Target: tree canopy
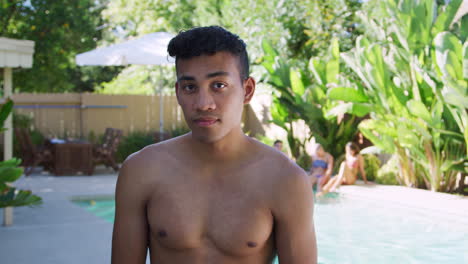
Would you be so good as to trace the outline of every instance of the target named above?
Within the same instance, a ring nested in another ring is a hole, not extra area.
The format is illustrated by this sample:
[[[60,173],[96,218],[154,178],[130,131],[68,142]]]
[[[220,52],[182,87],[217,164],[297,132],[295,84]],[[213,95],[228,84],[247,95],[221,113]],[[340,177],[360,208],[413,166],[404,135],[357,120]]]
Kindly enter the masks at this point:
[[[107,2],[91,0],[71,0],[66,3],[50,0],[3,0],[0,5],[0,36],[21,39],[35,40],[35,48],[33,68],[15,71],[14,73],[15,91],[28,92],[60,92],[83,91],[93,91],[95,83],[112,79],[120,69],[113,67],[77,67],[74,60],[75,54],[95,48],[102,35],[104,21],[100,15]]]

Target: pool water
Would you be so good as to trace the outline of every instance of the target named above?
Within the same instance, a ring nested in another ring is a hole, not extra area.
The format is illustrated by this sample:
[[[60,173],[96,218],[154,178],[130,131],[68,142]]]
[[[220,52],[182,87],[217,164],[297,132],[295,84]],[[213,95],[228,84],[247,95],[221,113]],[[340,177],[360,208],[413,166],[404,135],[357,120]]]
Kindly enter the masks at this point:
[[[81,199],[77,200],[73,200],[74,203],[84,208],[88,211],[101,218],[105,219],[105,220],[113,223],[114,221],[115,207],[115,202],[114,198],[95,198],[93,199],[86,199],[88,200]]]
[[[446,214],[441,214],[431,211],[378,201],[370,201],[355,197],[333,193],[315,202],[315,225],[317,236],[319,263],[325,264],[334,263],[344,264],[349,263],[377,263],[381,264],[406,263],[468,263],[468,219],[462,219],[458,216]],[[73,201],[88,211],[110,222],[114,220],[115,203],[113,199],[88,199],[88,200]]]

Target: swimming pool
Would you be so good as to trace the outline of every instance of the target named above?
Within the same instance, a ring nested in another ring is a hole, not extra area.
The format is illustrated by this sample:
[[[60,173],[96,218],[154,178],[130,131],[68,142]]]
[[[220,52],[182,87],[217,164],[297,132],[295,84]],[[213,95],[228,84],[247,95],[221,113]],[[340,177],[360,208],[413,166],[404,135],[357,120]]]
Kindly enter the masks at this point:
[[[468,263],[468,219],[461,219],[455,215],[434,213],[435,212],[388,202],[372,201],[344,194],[330,194],[316,202],[315,213],[315,224],[317,235],[319,263],[325,264],[338,263],[377,263],[381,264],[408,263]],[[92,213],[110,222],[114,219],[115,204],[113,198],[104,198],[99,198],[73,201]]]

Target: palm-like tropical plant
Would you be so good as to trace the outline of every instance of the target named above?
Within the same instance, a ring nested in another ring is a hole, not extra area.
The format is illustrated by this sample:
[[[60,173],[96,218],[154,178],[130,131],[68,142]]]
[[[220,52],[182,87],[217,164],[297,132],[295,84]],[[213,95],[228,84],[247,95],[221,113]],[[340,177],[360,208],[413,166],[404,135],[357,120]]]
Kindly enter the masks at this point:
[[[9,160],[3,161],[0,162],[0,208],[8,207],[27,206],[38,205],[42,202],[41,198],[37,196],[32,194],[30,190],[19,190],[13,187],[8,184],[15,181],[20,178],[23,173],[23,169],[18,167],[21,161],[14,158]],[[6,119],[12,111],[13,106],[13,102],[9,99],[6,103],[1,106],[0,111],[0,131],[5,131],[4,124]]]
[[[329,100],[326,95],[329,87],[337,84],[340,64],[338,40],[333,40],[330,50],[332,55],[325,59],[311,58],[309,65],[309,71],[304,71],[294,67],[279,56],[278,52],[267,42],[263,41],[264,56],[262,64],[268,73],[264,80],[275,89],[273,104],[271,110],[272,122],[286,130],[288,134],[288,141],[292,154],[296,159],[305,152],[304,148],[305,142],[313,138],[335,157],[340,156],[343,152],[346,143],[352,140],[357,131],[357,121],[355,117],[339,118],[331,115],[327,115],[327,111],[338,103]],[[310,130],[310,136],[302,141],[298,139],[295,133],[293,123],[298,120],[303,120]]]
[[[453,19],[462,0],[454,0],[443,6],[438,7],[432,0],[387,0],[378,2],[376,7],[361,15],[369,33],[357,39],[355,49],[340,55],[346,63],[360,78],[349,87],[341,87],[330,89],[327,94],[332,99],[346,101],[348,107],[338,106],[329,113],[337,115],[339,113],[370,114],[371,119],[361,122],[359,127],[363,134],[382,150],[398,155],[400,169],[399,180],[409,186],[417,186],[423,183],[432,191],[453,191],[455,186],[455,175],[461,170],[466,172],[468,135],[467,126],[468,93],[467,50],[468,45],[465,41],[468,29],[468,16],[463,17],[458,31],[450,32]]]

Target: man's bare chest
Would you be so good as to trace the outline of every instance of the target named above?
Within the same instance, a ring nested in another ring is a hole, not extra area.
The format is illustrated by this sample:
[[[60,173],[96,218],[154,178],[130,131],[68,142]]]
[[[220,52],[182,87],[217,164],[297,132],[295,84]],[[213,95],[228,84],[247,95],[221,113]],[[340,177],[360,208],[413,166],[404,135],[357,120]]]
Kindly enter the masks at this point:
[[[191,249],[207,246],[209,244],[222,251],[226,251],[233,255],[243,255],[255,252],[264,246],[270,240],[273,227],[273,218],[270,211],[267,198],[261,184],[256,178],[248,177],[242,177],[236,180],[205,179],[181,177],[179,180],[176,174],[173,180],[161,184],[148,203],[147,216],[151,234],[151,239],[165,247],[178,250]]]

